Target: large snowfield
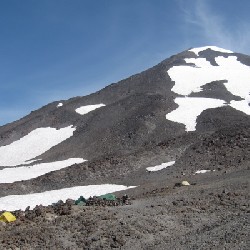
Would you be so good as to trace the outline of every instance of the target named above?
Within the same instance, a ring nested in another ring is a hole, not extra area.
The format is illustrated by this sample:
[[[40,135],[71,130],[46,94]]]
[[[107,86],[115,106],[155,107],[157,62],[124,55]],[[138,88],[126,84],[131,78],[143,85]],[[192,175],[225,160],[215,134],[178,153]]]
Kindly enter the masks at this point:
[[[23,166],[11,168],[5,168],[2,170],[0,170],[0,183],[12,183],[18,181],[27,180],[38,177],[47,173],[65,168],[74,164],[78,164],[83,162],[86,161],[81,158],[71,158],[66,160],[53,162],[37,164],[30,166]]]
[[[83,196],[88,199],[91,196],[97,196],[109,193],[113,193],[113,192],[125,190],[131,188],[135,188],[135,186],[129,186],[110,184],[103,184],[101,185],[77,186],[70,188],[66,188],[58,190],[47,191],[42,193],[36,193],[24,195],[13,195],[7,196],[0,198],[0,210],[6,210],[10,211],[19,210],[19,209],[23,210],[27,207],[30,206],[31,209],[40,204],[45,206],[50,205],[59,201],[59,200],[63,200],[65,202],[69,198],[76,200],[79,196]]]
[[[230,56],[227,58],[220,56],[214,59],[219,66],[214,66],[209,63],[205,58],[189,58],[185,59],[186,63],[190,63],[194,65],[175,66],[169,69],[168,73],[175,84],[171,91],[181,95],[188,95],[194,92],[201,92],[201,87],[210,82],[217,81],[226,80],[225,86],[229,92],[236,96],[239,96],[244,99],[249,96],[250,88],[250,67],[245,65],[238,61],[236,56]],[[240,76],[240,82],[238,81]]]
[[[250,96],[250,67],[245,65],[238,61],[236,56],[229,56],[226,58],[222,56],[219,56],[214,59],[218,66],[214,66],[204,58],[186,58],[185,60],[188,65],[174,66],[167,71],[173,82],[175,83],[172,89],[173,92],[186,97],[177,97],[175,100],[179,107],[166,115],[167,119],[175,122],[182,123],[186,126],[186,131],[194,131],[195,129],[197,117],[205,110],[211,108],[215,108],[228,105],[235,109],[244,113],[250,116],[250,108],[249,104]],[[226,104],[223,100],[209,98],[187,97],[192,93],[202,92],[202,86],[215,81],[227,81],[224,83],[217,83],[219,84],[223,84],[230,93],[243,99],[239,101],[231,101],[230,104]],[[233,53],[232,51],[226,50],[213,46],[209,46],[205,47],[197,48],[189,50],[197,54],[202,51],[209,48],[215,51],[226,53]]]
[[[176,122],[185,124],[186,131],[194,131],[196,128],[196,121],[198,116],[205,110],[211,108],[215,108],[220,107],[225,105],[225,102],[222,100],[209,98],[189,97],[179,97],[175,99],[175,101],[179,106],[179,107],[166,115],[166,119]]]
[[[195,52],[194,53],[198,56],[199,56],[199,52],[209,49],[213,50],[214,51],[225,53],[234,53],[233,51],[224,49],[222,48],[220,48],[216,46],[203,46],[205,47],[201,47],[190,49],[189,51]]]
[[[49,127],[43,128],[38,128],[34,130],[27,135],[16,141],[8,145],[0,147],[0,166],[11,166],[24,165],[30,160],[40,155],[48,150],[54,146],[58,144],[72,136],[75,129],[72,125],[64,128],[58,129]]]

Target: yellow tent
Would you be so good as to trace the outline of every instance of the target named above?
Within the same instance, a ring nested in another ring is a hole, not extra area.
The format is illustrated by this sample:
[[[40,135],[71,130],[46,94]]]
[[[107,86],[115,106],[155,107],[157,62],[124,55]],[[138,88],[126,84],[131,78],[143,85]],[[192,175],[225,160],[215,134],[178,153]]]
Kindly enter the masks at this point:
[[[0,221],[7,222],[12,222],[16,220],[16,218],[12,213],[8,212],[4,212],[0,217]]]

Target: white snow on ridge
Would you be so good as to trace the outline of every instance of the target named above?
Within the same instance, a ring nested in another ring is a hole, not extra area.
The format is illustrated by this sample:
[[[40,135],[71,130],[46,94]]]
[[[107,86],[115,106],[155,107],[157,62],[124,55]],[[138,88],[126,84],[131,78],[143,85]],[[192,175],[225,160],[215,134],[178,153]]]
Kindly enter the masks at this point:
[[[71,158],[66,160],[53,162],[37,164],[30,166],[22,166],[13,168],[5,168],[2,170],[0,170],[0,183],[12,183],[17,181],[26,180],[32,179],[50,172],[62,169],[77,163],[81,163],[85,161],[87,161],[80,158]]]
[[[97,196],[118,191],[127,190],[125,189],[135,188],[135,186],[129,186],[109,184],[104,184],[100,185],[78,186],[74,187],[48,191],[41,193],[37,193],[22,195],[13,195],[2,197],[0,199],[0,210],[5,210],[12,211],[20,209],[23,210],[29,205],[31,209],[40,204],[47,206],[60,200],[66,201],[67,198],[75,199],[79,198],[81,195],[88,199],[91,196]]]
[[[250,115],[250,108],[249,104],[250,96],[250,67],[239,62],[236,56],[230,56],[227,58],[220,56],[215,58],[216,63],[220,66],[214,66],[204,58],[185,58],[186,63],[191,63],[195,66],[190,65],[174,66],[168,70],[168,74],[175,83],[172,89],[173,92],[182,95],[187,96],[194,92],[199,92],[203,90],[200,88],[210,82],[223,80],[228,82],[223,83],[229,92],[244,99],[241,101],[231,101],[230,106],[235,109],[243,112],[248,115]],[[226,105],[222,100],[207,98],[180,97],[175,99],[175,101],[179,106],[177,109],[167,114],[166,118],[172,121],[182,123],[186,125],[186,131],[194,131],[195,129],[197,117],[201,114],[201,112],[209,108],[217,108]],[[195,49],[193,50],[197,53],[209,47],[202,48]],[[231,53],[230,51],[226,53]],[[211,49],[215,49],[211,47]]]
[[[166,119],[170,120],[174,122],[183,123],[186,127],[186,131],[194,131],[196,126],[196,120],[199,115],[205,110],[211,108],[215,108],[224,106],[225,104],[223,100],[209,98],[191,97],[179,97],[175,99],[175,104],[176,102],[179,106],[179,107],[166,115]]]
[[[213,50],[214,51],[225,53],[234,53],[233,51],[224,49],[222,48],[220,48],[216,46],[203,46],[205,47],[200,47],[191,49],[188,51],[194,52],[198,57],[199,53],[199,52],[209,49]]]
[[[186,58],[184,59],[186,63],[190,63],[194,64],[196,68],[201,68],[210,67],[212,66],[210,62],[205,59],[207,58]]]
[[[216,74],[220,75],[220,79],[225,78],[228,82],[224,84],[228,91],[232,93],[234,95],[239,96],[245,99],[248,99],[250,95],[250,67],[241,63],[241,62],[237,61],[237,57],[235,56],[231,56],[227,58],[221,57],[222,56],[215,58],[216,63],[220,66],[214,66],[210,72],[212,74],[216,73]]]
[[[173,165],[175,164],[175,161],[169,161],[171,162],[163,163],[160,165],[155,166],[151,167],[147,167],[147,169],[146,167],[147,171],[151,172],[158,171]]]
[[[57,107],[59,107],[63,106],[63,103],[58,103]]]
[[[84,115],[96,109],[107,105],[103,104],[97,104],[95,105],[88,105],[80,107],[75,110],[76,112],[82,115]]]
[[[23,165],[27,164],[26,162],[40,155],[48,150],[54,146],[58,144],[72,136],[76,128],[69,126],[64,128],[58,129],[49,127],[43,128],[38,128],[34,130],[27,135],[16,141],[8,145],[0,147],[0,166],[10,166]]]
[[[200,92],[202,86],[213,81],[225,80],[229,81],[224,84],[228,91],[234,95],[239,96],[245,99],[249,96],[250,88],[250,67],[243,64],[239,62],[235,56],[231,56],[227,58],[221,57],[214,58],[219,66],[214,66],[202,58],[189,58],[185,59],[186,62],[195,64],[195,67],[187,65],[181,66],[174,66],[168,70],[169,75],[175,84],[171,91],[181,95],[188,95],[194,92]]]
[[[187,61],[185,62],[195,64],[195,67],[187,65],[181,66],[175,66],[169,69],[168,73],[171,78],[175,83],[175,84],[171,90],[176,93],[182,95],[188,95],[192,93],[193,92],[200,92],[201,90],[201,86],[202,86],[214,80],[219,78],[220,77],[209,74],[209,71],[212,66],[205,58],[189,58],[184,60]]]

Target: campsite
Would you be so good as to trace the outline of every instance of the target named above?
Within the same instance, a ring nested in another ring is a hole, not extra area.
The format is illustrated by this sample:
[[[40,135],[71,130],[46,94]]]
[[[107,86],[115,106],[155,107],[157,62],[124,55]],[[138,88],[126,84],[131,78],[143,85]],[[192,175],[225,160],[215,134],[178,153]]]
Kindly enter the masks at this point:
[[[8,0],[0,2],[0,25],[1,29],[0,50],[0,250],[250,250],[250,35],[250,0],[135,0],[126,1],[80,0]]]
[[[249,239],[249,232],[248,228],[250,211],[249,200],[248,180],[247,169],[239,170],[232,168],[226,171],[221,169],[215,172],[186,176],[181,175],[167,179],[159,178],[157,183],[152,182],[156,176],[149,174],[150,182],[134,190],[121,191],[114,194],[117,198],[128,195],[131,205],[111,205],[98,204],[87,206],[84,196],[75,200],[60,201],[50,206],[38,206],[32,210],[20,211],[12,211],[18,220],[8,223],[0,223],[0,232],[1,238],[0,249],[15,249],[21,246],[21,249],[69,249],[170,249],[174,246],[180,249],[184,249],[187,243],[195,249],[199,249],[205,242],[219,250],[222,243],[231,246],[227,249],[247,249],[247,239]],[[185,179],[191,184],[186,186],[181,184]]]

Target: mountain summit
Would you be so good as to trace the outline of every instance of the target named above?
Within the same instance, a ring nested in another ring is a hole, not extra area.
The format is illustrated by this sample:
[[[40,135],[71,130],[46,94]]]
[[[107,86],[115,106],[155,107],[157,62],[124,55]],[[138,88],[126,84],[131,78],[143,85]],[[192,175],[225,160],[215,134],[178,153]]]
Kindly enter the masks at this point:
[[[201,135],[212,133],[224,128],[245,126],[249,125],[250,109],[249,105],[250,95],[250,57],[213,46],[186,50],[163,61],[157,65],[139,74],[134,75],[115,84],[110,85],[95,93],[84,97],[76,97],[66,100],[51,103],[15,122],[0,127],[1,140],[0,145],[0,169],[3,183],[11,183],[23,180],[28,180],[37,183],[34,178],[42,179],[44,175],[56,170],[73,171],[79,166],[95,165],[96,171],[105,171],[105,167],[101,166],[105,159],[117,159],[110,163],[110,172],[105,174],[114,178],[131,174],[134,170],[130,163],[124,168],[119,166],[124,160],[128,161],[133,155],[141,165],[136,167],[136,171],[151,164],[156,164],[166,161],[177,160],[185,152],[185,148]],[[164,156],[155,154],[155,161],[144,152],[153,152],[157,146],[164,142],[182,140],[186,142],[170,146],[171,153],[164,152]],[[81,184],[85,184],[84,179],[88,178],[87,170],[77,173],[77,178],[81,178]],[[61,181],[54,180],[48,188],[62,188]],[[67,186],[75,185],[67,180]],[[97,178],[93,172],[91,175],[93,179]],[[12,176],[12,171],[19,174]],[[65,168],[74,164],[72,168]]]
[[[24,164],[26,160],[30,160],[37,157],[45,161],[50,158],[54,160],[64,159],[76,156],[89,160],[102,155],[115,153],[139,148],[152,139],[156,141],[167,138],[171,135],[198,130],[207,129],[203,126],[221,126],[216,124],[198,122],[200,115],[208,110],[217,112],[224,109],[228,112],[244,116],[250,114],[248,102],[250,101],[249,92],[250,67],[249,56],[247,56],[213,46],[208,47],[194,48],[173,56],[150,69],[107,87],[91,95],[52,103],[13,123],[0,127],[1,141],[0,146],[10,146],[0,149],[4,157],[0,161],[2,167]],[[25,155],[20,151],[24,146],[26,150]],[[57,148],[61,155],[56,154]],[[15,156],[8,156],[14,152]],[[35,138],[35,141],[28,141]],[[36,140],[40,141],[39,146]],[[42,138],[47,142],[42,142]]]
[[[110,175],[118,177],[115,172],[117,167],[116,161],[121,162],[124,157],[129,158],[133,155],[142,154],[145,150],[152,152],[160,143],[186,137],[191,138],[175,148],[172,153],[165,153],[154,162],[150,159],[150,164],[156,164],[168,160],[178,160],[180,148],[194,140],[192,137],[215,132],[219,129],[237,126],[249,125],[250,108],[249,103],[250,83],[250,57],[213,46],[194,48],[180,53],[143,72],[111,85],[91,95],[51,103],[23,118],[10,124],[0,127],[0,152],[1,156],[0,163],[2,182],[6,183],[32,179],[34,183],[34,178],[41,178],[44,174],[67,167],[73,164],[88,165],[104,159],[120,158],[109,165],[111,169]],[[119,168],[118,173],[123,175],[131,174],[133,170],[130,164],[125,169]],[[145,168],[149,163],[146,154],[140,167]],[[8,173],[19,171],[23,174],[8,178]],[[86,173],[81,170],[83,180],[83,184]],[[74,183],[66,182],[70,187]],[[96,166],[98,172],[102,170]],[[77,168],[75,166],[66,170]]]
[[[172,208],[172,203],[162,203],[166,199],[174,204],[187,204],[193,213],[201,213],[205,211],[202,206],[209,207],[209,218],[217,213],[217,218],[226,212],[217,201],[217,193],[226,187],[233,192],[237,189],[240,194],[231,197],[231,202],[243,202],[246,188],[247,175],[249,171],[250,155],[249,131],[250,127],[250,56],[212,46],[186,50],[163,61],[154,67],[119,82],[114,83],[91,95],[53,102],[12,123],[0,127],[0,210],[24,210],[28,205],[32,208],[39,204],[49,205],[59,200],[76,199],[81,195],[86,197],[124,190],[139,200],[131,210],[138,220],[151,227],[141,216],[148,213],[146,208],[152,199],[162,207],[162,213],[173,214],[174,228],[183,228],[178,221],[180,208]],[[184,179],[196,185],[187,190],[175,191],[176,183]],[[165,243],[161,240],[160,249],[169,249],[173,247],[168,238]],[[223,224],[225,230],[230,230],[232,223],[238,227],[239,219]],[[198,231],[191,231],[187,228],[181,233],[190,232],[189,237],[196,237]],[[156,223],[158,217],[152,216],[153,224],[158,228],[160,223],[165,217]],[[130,250],[134,243],[131,238],[126,245]],[[227,205],[227,212],[232,214],[231,205]],[[208,225],[201,219],[199,226]],[[213,210],[213,204],[217,204],[217,209]],[[145,236],[156,240],[156,236]],[[181,250],[181,245],[173,245]],[[199,231],[200,237],[206,237]],[[140,244],[144,245],[146,241],[142,240]],[[72,244],[74,249],[80,246]],[[188,213],[185,206],[184,215]],[[216,235],[212,228],[210,233]],[[153,210],[157,215],[159,210]],[[195,197],[200,197],[198,202]]]

